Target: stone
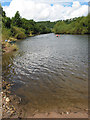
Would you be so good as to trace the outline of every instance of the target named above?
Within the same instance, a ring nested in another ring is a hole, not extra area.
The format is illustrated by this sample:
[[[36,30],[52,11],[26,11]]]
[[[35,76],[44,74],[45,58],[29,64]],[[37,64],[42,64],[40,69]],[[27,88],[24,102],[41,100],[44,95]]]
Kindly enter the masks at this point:
[[[7,96],[6,101],[6,102],[10,102],[10,100]]]
[[[11,111],[11,115],[12,114],[16,111]]]
[[[11,86],[9,83],[8,86]]]
[[[3,108],[5,108],[5,105],[3,105]]]
[[[66,114],[69,114],[69,112],[66,112]]]

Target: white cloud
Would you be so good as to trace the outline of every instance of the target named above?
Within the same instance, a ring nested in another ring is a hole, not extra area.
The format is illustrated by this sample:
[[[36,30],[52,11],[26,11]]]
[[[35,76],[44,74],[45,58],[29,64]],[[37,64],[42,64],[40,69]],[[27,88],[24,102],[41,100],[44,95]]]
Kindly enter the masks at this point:
[[[7,16],[12,17],[15,15],[16,11],[19,11],[21,16],[28,19],[34,19],[36,21],[41,21],[45,20],[43,21],[47,20],[54,21],[62,19],[67,19],[75,17],[83,16],[84,14],[84,16],[88,14],[88,5],[80,5],[79,1],[73,1],[73,5],[71,6],[65,6],[65,7],[59,2],[58,2],[60,0],[56,0],[58,1],[56,2],[55,3],[54,2],[54,0],[48,2],[47,0],[43,0],[43,3],[42,0],[40,0],[38,3],[38,0],[12,0],[10,4],[10,6],[7,6],[3,7],[5,11]],[[51,2],[52,4],[53,2],[54,4],[55,5],[51,6]],[[69,1],[71,0],[67,0]]]
[[[72,6],[73,8],[77,8],[80,7],[80,3],[78,1],[74,1]]]

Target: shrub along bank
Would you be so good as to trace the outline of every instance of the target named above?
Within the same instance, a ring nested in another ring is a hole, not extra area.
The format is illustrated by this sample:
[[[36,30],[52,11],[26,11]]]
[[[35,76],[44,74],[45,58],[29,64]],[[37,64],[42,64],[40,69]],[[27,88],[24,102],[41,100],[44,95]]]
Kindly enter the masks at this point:
[[[0,5],[0,16],[2,16],[2,40],[3,50],[4,52],[9,50],[6,50],[10,48],[10,51],[12,46],[13,49],[11,50],[15,50],[16,49],[16,45],[13,45],[13,48],[12,45],[11,46],[10,41],[16,41],[18,39],[23,39],[29,36],[33,36],[37,34],[42,34],[49,33],[53,32],[50,30],[52,29],[51,26],[53,27],[54,25],[54,23],[50,23],[50,20],[49,22],[50,26],[45,26],[48,22],[49,21],[43,22],[38,22],[40,23],[33,21],[35,20],[28,20],[24,18],[21,18],[21,17],[18,11],[16,12],[15,16],[11,18],[7,17],[5,11],[3,11],[3,9]]]
[[[55,25],[53,29],[54,34],[55,33],[66,34],[89,34],[90,32],[89,28],[90,30],[90,14],[85,17],[84,16],[76,18],[64,20],[58,21]]]

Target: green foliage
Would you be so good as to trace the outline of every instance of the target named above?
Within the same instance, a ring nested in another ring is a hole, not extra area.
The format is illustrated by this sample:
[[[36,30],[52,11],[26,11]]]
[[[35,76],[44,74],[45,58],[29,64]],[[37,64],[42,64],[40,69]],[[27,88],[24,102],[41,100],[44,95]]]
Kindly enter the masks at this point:
[[[2,23],[3,21],[3,26],[5,29],[9,29],[10,33],[9,32],[9,36],[19,39],[22,39],[26,37],[27,36],[32,36],[36,34],[41,34],[50,33],[52,29],[55,24],[55,22],[46,21],[44,22],[36,22],[33,20],[28,20],[24,18],[21,18],[21,17],[18,11],[17,11],[15,15],[11,20],[8,16],[7,18],[6,15],[1,6],[2,13],[1,11],[2,14],[3,12]],[[8,37],[4,37],[7,38],[8,38]],[[6,31],[4,32],[6,33]],[[4,35],[4,33],[2,34]],[[6,36],[8,35],[5,35]]]
[[[41,34],[50,33],[51,31],[51,29],[43,25],[39,25],[39,33]]]
[[[88,23],[89,17],[89,15],[85,17],[82,17],[71,19],[60,21],[57,22],[53,29],[53,30],[55,33],[68,34],[88,34],[89,33],[88,26],[89,21]]]
[[[30,34],[32,30],[32,34],[37,34],[48,33],[52,32],[51,31],[50,25],[49,27],[47,23],[49,22],[45,21],[47,22],[36,22],[32,20],[28,20],[24,18],[22,18],[22,28],[25,29],[25,34],[30,35]],[[47,25],[46,26],[46,24],[47,24]]]
[[[3,25],[7,28],[11,28],[11,19],[8,17],[3,17],[2,19]]]
[[[3,17],[7,16],[6,15],[5,11],[3,11],[3,9],[0,3],[0,15]]]
[[[12,19],[12,26],[22,27],[22,21],[21,17],[19,13],[19,11],[17,11],[15,15]]]
[[[18,11],[17,11],[15,15],[11,20],[8,16],[7,18],[6,15],[1,6],[0,4],[0,28],[2,24],[3,28],[2,31],[2,35],[4,40],[10,38],[8,37],[13,37],[17,39],[23,39],[27,36],[32,36],[38,34],[42,34],[54,32],[54,33],[71,34],[85,34],[89,33],[90,29],[90,15],[86,16],[87,17],[82,17],[71,19],[63,20],[62,22],[62,20],[55,22],[46,21],[36,22],[33,20],[28,20],[24,18],[21,18],[21,17]]]
[[[35,25],[36,23],[32,20],[28,20],[24,18],[22,20],[22,28],[25,29],[25,34],[29,35],[30,33],[30,31],[35,31]]]
[[[44,21],[40,21],[42,22],[37,22],[37,24],[39,27],[39,32],[40,34],[45,33],[51,33],[53,28],[56,23],[57,22]]]
[[[52,29],[56,23],[56,22],[44,21],[40,21],[42,22],[37,22],[38,25],[42,25],[47,27],[48,28]]]
[[[22,28],[18,28],[20,27],[13,26],[11,29],[11,35],[17,39],[24,39],[26,37],[25,32],[26,31]]]
[[[1,17],[2,15],[3,8],[1,7],[1,3],[0,6],[0,13]]]
[[[9,38],[11,33],[10,29],[8,29],[4,27],[2,27],[2,39],[3,41]]]

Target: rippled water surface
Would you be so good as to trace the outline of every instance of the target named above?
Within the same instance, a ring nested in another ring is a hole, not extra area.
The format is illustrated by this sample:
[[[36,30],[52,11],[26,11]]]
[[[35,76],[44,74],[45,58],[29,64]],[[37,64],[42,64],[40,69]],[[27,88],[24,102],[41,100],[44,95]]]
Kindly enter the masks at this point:
[[[5,79],[11,82],[14,82],[14,86],[12,90],[15,94],[22,98],[22,102],[23,108],[29,111],[33,109],[34,110],[40,110],[44,111],[60,109],[73,109],[78,108],[83,109],[87,107],[88,90],[87,85],[88,87],[88,36],[86,35],[61,35],[60,37],[56,37],[55,34],[51,33],[53,34],[46,34],[28,38],[24,40],[16,42],[19,48],[19,49],[17,53],[13,53],[13,55],[9,54],[4,56],[3,59],[3,73],[4,79]]]

